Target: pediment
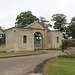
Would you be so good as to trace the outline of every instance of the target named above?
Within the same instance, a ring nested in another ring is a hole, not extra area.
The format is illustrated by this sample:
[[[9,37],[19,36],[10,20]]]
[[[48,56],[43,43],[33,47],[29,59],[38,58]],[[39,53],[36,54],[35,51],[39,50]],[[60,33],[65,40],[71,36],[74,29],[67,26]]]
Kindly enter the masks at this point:
[[[39,22],[37,21],[27,26],[27,28],[31,28],[40,29],[47,29]]]

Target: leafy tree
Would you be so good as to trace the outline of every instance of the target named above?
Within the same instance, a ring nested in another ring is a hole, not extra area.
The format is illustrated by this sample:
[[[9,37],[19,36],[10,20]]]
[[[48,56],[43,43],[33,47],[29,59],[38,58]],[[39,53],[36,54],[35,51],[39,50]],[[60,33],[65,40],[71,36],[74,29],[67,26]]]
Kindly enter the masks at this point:
[[[52,25],[48,22],[50,21],[47,21],[44,17],[40,16],[42,17],[39,17],[39,21],[46,27],[52,27]]]
[[[57,30],[64,31],[65,29],[65,25],[67,24],[66,17],[64,14],[54,14],[52,17],[51,21],[54,21],[54,29],[59,29]]]
[[[1,28],[3,27],[0,27],[0,28],[0,45],[3,44],[5,44],[5,30]]]
[[[19,13],[21,14],[17,16],[16,21],[18,21],[14,23],[17,24],[14,26],[19,27],[25,27],[30,24],[39,19],[37,17],[33,15],[31,11],[28,11],[26,12]]]
[[[3,30],[2,39],[1,43],[2,41],[2,44],[5,44],[5,30]]]
[[[66,32],[69,38],[70,37],[75,38],[75,18],[74,16],[71,20],[71,22],[70,22],[68,27],[67,25]]]

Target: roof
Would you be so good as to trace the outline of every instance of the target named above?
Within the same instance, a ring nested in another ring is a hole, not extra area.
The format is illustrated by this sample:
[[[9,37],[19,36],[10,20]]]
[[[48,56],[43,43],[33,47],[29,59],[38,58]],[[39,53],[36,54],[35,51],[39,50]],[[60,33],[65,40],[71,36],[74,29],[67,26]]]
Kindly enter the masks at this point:
[[[10,28],[5,30],[5,31],[16,28],[19,29],[19,28],[22,29],[36,29],[36,30],[39,28],[30,28],[18,27],[14,27]],[[40,30],[44,30],[45,29],[38,29]]]
[[[49,27],[46,27],[38,21],[36,21],[32,23],[25,27],[26,28],[31,28],[31,25],[32,27],[35,23],[39,23],[42,27],[47,28]]]
[[[14,28],[18,28],[29,29],[40,29],[38,28],[34,28],[30,27],[32,26],[37,23],[38,23],[45,29],[46,29],[48,28],[44,26],[38,21],[36,21],[32,23],[25,27],[13,27],[5,30],[9,30]]]

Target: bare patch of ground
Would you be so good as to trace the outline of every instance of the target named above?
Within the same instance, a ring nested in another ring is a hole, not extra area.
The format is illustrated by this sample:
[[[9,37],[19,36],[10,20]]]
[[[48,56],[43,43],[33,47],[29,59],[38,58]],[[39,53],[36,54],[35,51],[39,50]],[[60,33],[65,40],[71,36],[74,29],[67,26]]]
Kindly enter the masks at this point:
[[[50,60],[46,63],[45,68],[43,73],[45,74],[43,75],[49,75],[49,70],[50,64],[55,60],[53,59]]]

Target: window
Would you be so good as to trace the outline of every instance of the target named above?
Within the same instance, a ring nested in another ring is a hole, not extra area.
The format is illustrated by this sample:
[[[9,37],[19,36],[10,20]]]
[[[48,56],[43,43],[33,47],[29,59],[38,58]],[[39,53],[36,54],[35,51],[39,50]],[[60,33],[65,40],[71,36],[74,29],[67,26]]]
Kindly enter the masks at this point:
[[[59,37],[57,37],[57,43],[59,43]]]
[[[23,43],[27,43],[27,36],[25,34],[23,37]]]

